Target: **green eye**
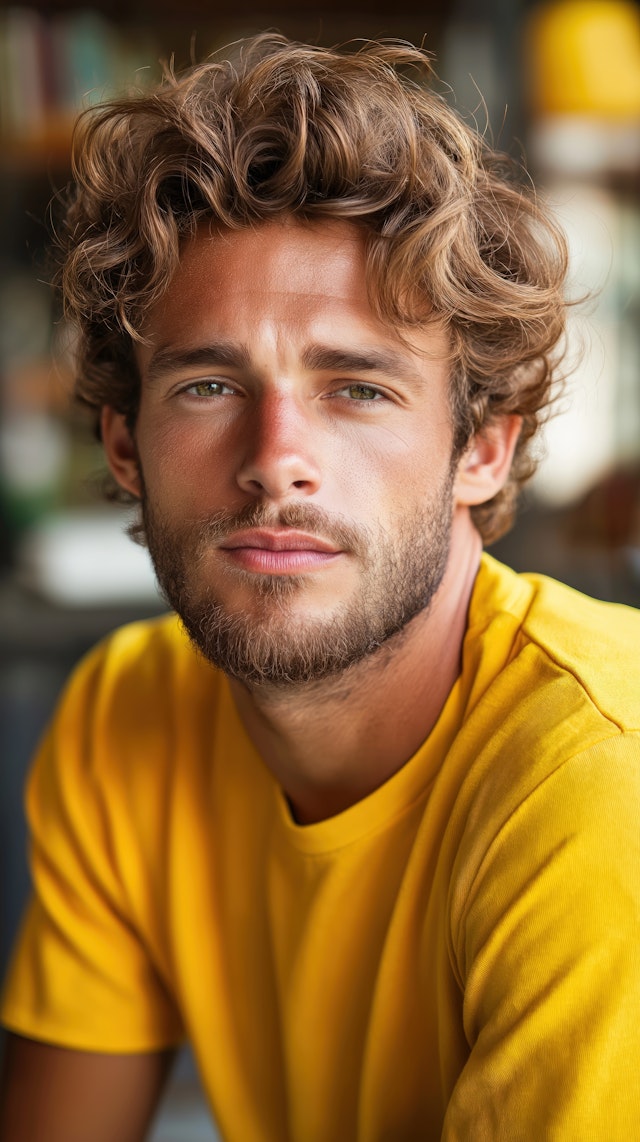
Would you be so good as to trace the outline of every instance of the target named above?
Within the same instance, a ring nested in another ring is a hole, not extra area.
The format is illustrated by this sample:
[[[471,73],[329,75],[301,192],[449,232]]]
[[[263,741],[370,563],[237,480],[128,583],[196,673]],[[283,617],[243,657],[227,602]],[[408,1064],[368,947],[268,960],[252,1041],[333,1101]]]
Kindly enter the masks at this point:
[[[351,400],[364,401],[372,401],[381,395],[378,390],[370,386],[363,384],[353,384],[348,387],[347,391]]]
[[[194,383],[188,387],[187,391],[199,397],[205,397],[221,395],[226,386],[221,381],[207,380],[203,380]]]

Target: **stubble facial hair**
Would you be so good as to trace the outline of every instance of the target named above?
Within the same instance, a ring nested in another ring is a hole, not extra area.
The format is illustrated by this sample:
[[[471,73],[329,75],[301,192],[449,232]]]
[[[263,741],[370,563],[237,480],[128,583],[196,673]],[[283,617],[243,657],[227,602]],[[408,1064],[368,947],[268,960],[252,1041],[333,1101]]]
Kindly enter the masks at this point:
[[[308,685],[335,676],[377,650],[404,629],[411,620],[429,606],[441,582],[448,561],[453,507],[453,466],[425,509],[400,518],[392,534],[380,524],[369,530],[308,503],[292,503],[277,510],[267,504],[253,503],[236,512],[222,512],[204,521],[175,524],[164,518],[145,491],[142,502],[144,531],[160,588],[199,651],[213,664],[248,687],[284,687]],[[325,617],[298,617],[293,604],[296,596],[307,590],[307,575],[266,575],[233,569],[237,580],[244,580],[252,596],[251,609],[235,611],[223,604],[206,563],[211,550],[236,531],[263,527],[295,528],[327,539],[360,565],[359,589]]]

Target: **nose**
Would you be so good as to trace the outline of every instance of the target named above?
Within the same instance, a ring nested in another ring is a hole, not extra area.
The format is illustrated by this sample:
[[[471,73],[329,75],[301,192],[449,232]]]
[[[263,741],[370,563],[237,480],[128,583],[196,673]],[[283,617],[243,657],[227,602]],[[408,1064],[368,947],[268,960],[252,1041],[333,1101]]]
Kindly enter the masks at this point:
[[[237,481],[242,490],[255,496],[277,500],[287,499],[295,495],[310,495],[317,491],[321,483],[318,426],[313,427],[311,414],[295,396],[268,394],[260,398],[244,420],[241,460],[237,472]]]

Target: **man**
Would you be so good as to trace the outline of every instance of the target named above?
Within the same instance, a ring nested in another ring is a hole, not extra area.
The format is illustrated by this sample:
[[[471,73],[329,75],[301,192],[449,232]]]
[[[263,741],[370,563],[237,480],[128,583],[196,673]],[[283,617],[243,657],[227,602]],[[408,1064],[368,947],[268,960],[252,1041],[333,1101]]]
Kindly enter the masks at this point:
[[[118,631],[79,665],[38,757],[28,791],[35,889],[5,993],[4,1019],[11,1033],[3,1139],[108,1142],[143,1138],[174,1046],[189,1038],[222,1135],[233,1142],[408,1142],[415,1139],[630,1139],[640,1123],[640,1058],[638,614],[589,600],[547,579],[516,576],[480,551],[509,525],[517,485],[530,473],[529,446],[548,399],[563,322],[564,243],[555,228],[482,142],[421,82],[429,65],[413,48],[369,45],[347,55],[264,36],[245,45],[233,64],[211,61],[149,95],[110,106],[86,119],[76,140],[76,191],[67,213],[63,289],[80,334],[78,395],[98,414],[109,467],[120,489],[141,503],[144,530],[160,583],[178,615]]]

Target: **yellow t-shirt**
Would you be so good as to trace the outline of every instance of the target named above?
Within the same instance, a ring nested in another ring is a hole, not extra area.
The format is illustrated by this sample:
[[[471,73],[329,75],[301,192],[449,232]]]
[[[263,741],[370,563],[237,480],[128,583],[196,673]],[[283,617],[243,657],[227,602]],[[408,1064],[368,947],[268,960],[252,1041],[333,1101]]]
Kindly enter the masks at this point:
[[[294,824],[281,792],[242,730],[224,677],[194,653],[175,618],[137,624],[115,633],[79,665],[38,758],[28,793],[35,891],[8,981],[2,1014],[7,1025],[21,1033],[70,1047],[132,1053],[190,1039],[222,1136],[230,1142],[469,1142],[628,1141],[640,1133],[640,613],[591,600],[544,578],[517,576],[485,555],[472,599],[461,674],[431,735],[414,757],[380,789],[342,814],[308,827]]]

